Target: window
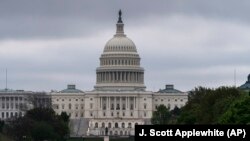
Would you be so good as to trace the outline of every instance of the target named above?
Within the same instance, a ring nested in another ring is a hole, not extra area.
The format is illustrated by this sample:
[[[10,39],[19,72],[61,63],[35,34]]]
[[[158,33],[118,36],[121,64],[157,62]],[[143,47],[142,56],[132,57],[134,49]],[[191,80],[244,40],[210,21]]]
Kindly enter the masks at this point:
[[[71,101],[71,99],[68,100]]]
[[[91,111],[90,114],[91,118],[93,115],[93,113]]]
[[[77,105],[76,103],[75,108],[78,109],[78,104]]]
[[[119,117],[119,112],[117,112],[117,117]]]
[[[132,127],[130,122],[129,124],[128,122],[128,128],[131,128]]]
[[[93,103],[90,103],[90,109],[94,108],[93,107]]]
[[[144,113],[144,117],[146,117],[147,116],[145,111]]]
[[[132,111],[130,115],[131,115],[132,118],[133,116],[133,112]]]
[[[81,104],[81,109],[84,109],[84,104]]]
[[[78,101],[78,99],[74,100],[77,101]]]
[[[95,126],[95,128],[98,128],[98,123],[96,121]]]
[[[4,112],[2,112],[2,118],[4,118]]]
[[[62,104],[62,109],[64,109],[64,104]]]
[[[163,102],[163,99],[161,99],[161,102]]]
[[[177,101],[177,99],[174,100]]]
[[[64,101],[64,99],[61,100]]]
[[[69,109],[71,109],[71,104],[69,104]]]
[[[105,123],[103,121],[102,126],[102,128],[105,128]]]
[[[81,113],[81,117],[83,117],[83,113]]]
[[[125,110],[126,107],[124,103],[122,106],[122,110]]]
[[[171,105],[169,103],[168,106],[169,110],[171,107]]]
[[[134,105],[132,103],[130,106],[130,110],[133,110],[134,109]]]
[[[111,123],[108,123],[108,128],[111,128]]]
[[[148,108],[147,107],[147,104],[145,102],[144,104],[144,109]]]
[[[123,116],[125,116],[125,112],[123,112]]]
[[[184,99],[179,100],[182,102],[183,100]]]
[[[122,128],[125,128],[125,123],[122,123]]]
[[[118,128],[118,123],[115,123],[115,128]]]
[[[120,110],[120,106],[121,105],[117,104],[116,110]]]
[[[111,112],[111,116],[113,117],[113,112]]]
[[[104,111],[103,114],[104,118],[106,115]]]
[[[76,112],[75,117],[78,117],[78,113],[77,114]]]
[[[111,106],[111,110],[114,110],[114,104],[112,102]]]
[[[106,110],[106,104],[103,104],[103,110]]]

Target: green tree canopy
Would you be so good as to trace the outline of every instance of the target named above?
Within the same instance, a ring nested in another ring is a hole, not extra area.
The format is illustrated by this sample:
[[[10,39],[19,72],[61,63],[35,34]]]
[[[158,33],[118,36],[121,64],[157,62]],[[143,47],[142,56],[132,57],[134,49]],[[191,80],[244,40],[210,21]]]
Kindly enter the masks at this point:
[[[65,140],[65,137],[69,135],[69,129],[68,124],[69,120],[67,115],[65,112],[62,116],[60,115],[56,115],[53,109],[47,108],[37,108],[27,111],[27,112],[24,117],[20,117],[14,120],[10,121],[6,127],[6,133],[15,140],[21,140],[24,138],[22,137],[29,138],[35,141],[50,140],[61,141]]]
[[[231,104],[242,96],[241,92],[236,88],[234,87],[220,87],[216,89],[205,88],[203,87],[199,87],[189,92],[189,99],[186,105],[181,109],[181,113],[179,117],[178,118],[177,123],[182,124],[216,124],[218,123],[220,118],[229,108]]]
[[[220,117],[219,122],[219,123],[224,124],[250,124],[250,99],[249,95],[238,100],[233,103],[232,104],[226,112]]]
[[[151,119],[151,123],[154,124],[168,124],[168,122],[170,119],[171,115],[168,108],[167,109],[165,105],[159,105],[157,108],[157,110],[153,112],[153,115]]]

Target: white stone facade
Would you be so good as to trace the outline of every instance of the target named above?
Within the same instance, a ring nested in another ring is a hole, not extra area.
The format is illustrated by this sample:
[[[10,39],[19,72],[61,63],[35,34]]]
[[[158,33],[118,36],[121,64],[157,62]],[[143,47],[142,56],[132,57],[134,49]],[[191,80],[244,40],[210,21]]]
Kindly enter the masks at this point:
[[[26,111],[31,109],[35,107],[48,107],[52,106],[49,104],[51,103],[50,98],[48,93],[42,92],[35,92],[20,90],[2,89],[4,90],[0,90],[0,120],[6,120],[11,119],[17,117],[23,116],[26,112]]]
[[[116,27],[116,33],[113,38],[108,41],[100,58],[100,65],[96,70],[96,84],[93,91],[81,91],[76,89],[74,85],[68,86],[68,88],[60,92],[56,92],[52,93],[52,103],[53,107],[58,114],[64,111],[71,115],[71,136],[103,136],[105,133],[105,128],[108,128],[108,135],[114,135],[125,136],[134,135],[134,129],[136,124],[142,125],[143,124],[149,124],[153,113],[158,105],[162,104],[171,109],[175,107],[183,107],[187,101],[187,94],[174,89],[173,85],[166,85],[166,88],[157,92],[146,91],[146,88],[144,84],[144,70],[140,65],[140,58],[135,45],[124,33],[124,25],[121,18],[121,13],[119,13],[119,18]]]

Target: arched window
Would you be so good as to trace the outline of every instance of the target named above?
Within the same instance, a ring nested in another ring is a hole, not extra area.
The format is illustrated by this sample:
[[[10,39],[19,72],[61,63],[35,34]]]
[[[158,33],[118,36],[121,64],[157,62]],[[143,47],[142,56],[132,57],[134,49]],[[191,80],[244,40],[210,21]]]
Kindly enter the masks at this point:
[[[102,126],[102,128],[105,128],[105,123],[103,121]]]
[[[130,123],[128,123],[128,128],[131,128],[132,126],[132,124]]]
[[[111,123],[108,123],[108,128],[111,128]]]
[[[125,128],[125,123],[122,123],[122,128]]]
[[[115,128],[118,128],[118,123],[115,123]]]
[[[96,121],[95,126],[95,128],[98,128],[98,123]]]

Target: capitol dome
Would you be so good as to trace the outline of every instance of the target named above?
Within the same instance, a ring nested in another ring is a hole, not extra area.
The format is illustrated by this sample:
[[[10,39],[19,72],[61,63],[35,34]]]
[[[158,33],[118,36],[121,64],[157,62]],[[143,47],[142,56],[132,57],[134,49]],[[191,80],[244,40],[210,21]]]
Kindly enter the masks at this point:
[[[119,17],[118,21],[116,25],[116,32],[113,38],[108,41],[105,46],[100,58],[100,66],[96,70],[96,81],[95,90],[108,91],[135,91],[145,91],[144,78],[144,69],[140,65],[140,57],[137,52],[136,47],[133,41],[127,37],[124,33],[124,25],[122,21],[121,15],[121,11],[119,11]]]
[[[137,52],[136,47],[132,40],[128,38],[125,36],[115,36],[107,42],[105,46],[104,51],[105,53],[110,52],[135,52],[135,53]]]

